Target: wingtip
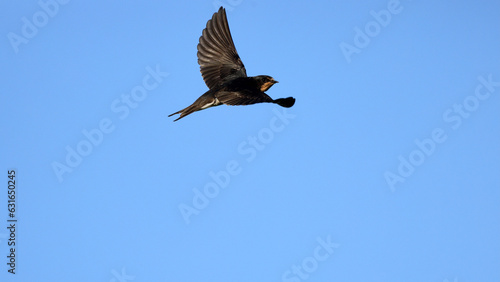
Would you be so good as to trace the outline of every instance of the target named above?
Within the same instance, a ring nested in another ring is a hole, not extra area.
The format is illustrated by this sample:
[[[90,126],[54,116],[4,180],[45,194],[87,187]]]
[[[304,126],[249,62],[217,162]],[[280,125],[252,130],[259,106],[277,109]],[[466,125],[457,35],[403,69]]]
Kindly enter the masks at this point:
[[[218,9],[217,13],[214,14],[214,18],[215,16],[216,15],[222,13],[226,14],[225,13],[225,8],[222,6],[220,6],[219,11]]]
[[[274,102],[283,107],[288,108],[292,107],[295,103],[295,98],[291,97],[287,97],[289,98],[282,98],[274,100]]]

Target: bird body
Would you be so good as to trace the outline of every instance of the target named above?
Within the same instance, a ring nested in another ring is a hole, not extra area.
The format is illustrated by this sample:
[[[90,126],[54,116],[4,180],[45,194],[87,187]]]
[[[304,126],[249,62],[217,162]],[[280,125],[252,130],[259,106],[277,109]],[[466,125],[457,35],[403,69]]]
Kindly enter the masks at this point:
[[[230,32],[224,7],[221,7],[208,22],[199,40],[197,57],[201,72],[204,80],[209,89],[192,104],[184,109],[170,115],[180,114],[176,121],[194,112],[223,104],[230,105],[248,105],[258,103],[275,103],[284,107],[291,107],[296,102],[293,97],[274,99],[268,96],[265,92],[278,82],[270,76],[265,75],[261,75],[253,77],[248,77],[244,66],[235,48]]]

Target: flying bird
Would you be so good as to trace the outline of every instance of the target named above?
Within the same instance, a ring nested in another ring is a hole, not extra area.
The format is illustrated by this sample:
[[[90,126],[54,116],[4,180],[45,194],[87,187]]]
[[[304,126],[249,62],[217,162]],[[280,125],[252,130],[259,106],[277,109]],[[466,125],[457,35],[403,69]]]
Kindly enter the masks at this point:
[[[291,97],[285,98],[273,99],[265,93],[269,89],[278,82],[273,77],[266,75],[261,75],[252,77],[248,77],[244,65],[237,52],[233,42],[224,7],[220,8],[207,23],[206,27],[203,31],[197,47],[197,51],[198,62],[202,76],[209,90],[201,96],[191,105],[181,110],[170,115],[180,114],[176,121],[194,112],[223,104],[228,105],[248,105],[258,103],[275,103],[283,107],[289,108],[293,106],[295,102],[295,98]]]

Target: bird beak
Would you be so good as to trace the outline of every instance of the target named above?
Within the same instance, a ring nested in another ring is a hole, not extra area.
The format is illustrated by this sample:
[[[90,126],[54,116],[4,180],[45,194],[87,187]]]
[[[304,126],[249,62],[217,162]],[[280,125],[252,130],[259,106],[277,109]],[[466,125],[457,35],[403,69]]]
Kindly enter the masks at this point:
[[[274,80],[273,82],[275,83],[279,83],[279,81]]]

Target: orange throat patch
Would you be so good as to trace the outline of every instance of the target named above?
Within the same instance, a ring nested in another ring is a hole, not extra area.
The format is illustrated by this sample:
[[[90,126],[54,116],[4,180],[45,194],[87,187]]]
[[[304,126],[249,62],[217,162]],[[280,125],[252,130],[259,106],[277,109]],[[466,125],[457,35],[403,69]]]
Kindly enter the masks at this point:
[[[274,82],[266,82],[261,86],[260,90],[263,92],[267,91],[270,87],[274,85]]]

